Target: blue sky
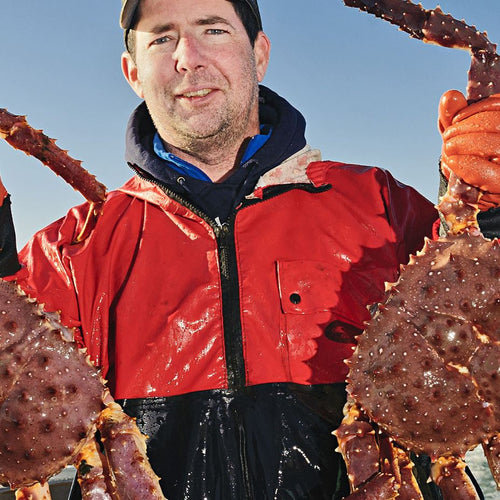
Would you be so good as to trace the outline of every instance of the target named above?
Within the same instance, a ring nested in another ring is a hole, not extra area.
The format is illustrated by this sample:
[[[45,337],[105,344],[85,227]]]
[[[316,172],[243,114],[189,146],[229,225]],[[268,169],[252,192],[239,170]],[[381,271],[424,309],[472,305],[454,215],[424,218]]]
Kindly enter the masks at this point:
[[[410,38],[390,24],[343,5],[342,0],[260,0],[264,27],[272,42],[271,65],[264,83],[280,93],[302,111],[308,121],[307,136],[310,144],[321,149],[326,159],[381,166],[390,170],[400,180],[415,187],[435,201],[440,140],[436,127],[437,104],[442,93],[449,88],[465,89],[470,58],[467,52],[428,45]],[[0,105],[17,114],[26,114],[34,127],[41,128],[78,159],[110,189],[120,186],[131,174],[123,159],[124,129],[130,113],[139,102],[122,77],[119,62],[123,46],[121,30],[118,25],[119,0],[43,0],[17,0],[3,3],[0,36]],[[37,161],[11,149],[6,143],[0,143],[0,173],[13,198],[13,208],[19,243],[23,244],[34,231],[63,215],[72,205],[80,203],[83,198]],[[500,0],[441,0],[441,8],[489,33],[490,40],[500,42]],[[424,8],[435,8],[435,1],[423,0]]]

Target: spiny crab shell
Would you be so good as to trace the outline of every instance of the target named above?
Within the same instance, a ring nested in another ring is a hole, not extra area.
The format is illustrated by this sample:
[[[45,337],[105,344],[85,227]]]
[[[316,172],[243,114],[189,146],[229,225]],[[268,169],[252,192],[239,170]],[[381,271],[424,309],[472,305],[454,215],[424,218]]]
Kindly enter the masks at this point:
[[[382,305],[359,340],[357,348],[349,363],[348,391],[373,421],[405,448],[436,458],[440,456],[460,456],[500,430],[500,247],[498,241],[484,239],[481,235],[463,234],[426,242],[423,251],[412,258],[396,284],[388,289],[388,300]]]
[[[2,437],[0,444],[0,484],[10,484],[11,488],[43,481],[74,461],[81,447],[94,432],[97,418],[104,407],[103,400],[105,388],[99,372],[88,360],[86,354],[72,341],[72,332],[59,325],[55,316],[45,313],[35,301],[28,298],[17,285],[0,279],[0,430]]]

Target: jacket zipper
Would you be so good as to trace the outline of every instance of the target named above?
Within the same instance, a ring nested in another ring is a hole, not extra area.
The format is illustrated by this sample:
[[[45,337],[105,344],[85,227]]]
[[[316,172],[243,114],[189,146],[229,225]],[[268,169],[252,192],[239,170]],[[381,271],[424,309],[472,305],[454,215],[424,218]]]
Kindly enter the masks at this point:
[[[167,195],[187,208],[208,223],[214,232],[217,246],[220,272],[222,303],[224,346],[227,382],[228,389],[233,391],[246,386],[246,374],[243,347],[242,331],[240,311],[239,279],[236,255],[235,234],[234,229],[236,213],[232,214],[226,222],[221,223],[208,217],[205,213],[157,180],[144,175],[133,165],[129,164],[133,170],[139,177],[160,187]]]
[[[246,380],[240,309],[239,278],[236,255],[235,234],[234,227],[236,214],[232,214],[226,223],[213,226],[218,248],[221,284],[225,350],[227,378],[227,382],[229,390],[236,390],[246,385]]]

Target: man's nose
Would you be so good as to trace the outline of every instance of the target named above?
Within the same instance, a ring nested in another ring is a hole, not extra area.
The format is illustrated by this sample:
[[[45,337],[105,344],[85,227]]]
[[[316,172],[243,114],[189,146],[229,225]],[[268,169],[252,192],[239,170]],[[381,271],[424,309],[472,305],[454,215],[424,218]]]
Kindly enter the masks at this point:
[[[178,42],[175,50],[173,56],[175,63],[176,71],[181,72],[193,71],[204,66],[204,60],[203,51],[199,41],[194,37],[187,37],[181,37]]]

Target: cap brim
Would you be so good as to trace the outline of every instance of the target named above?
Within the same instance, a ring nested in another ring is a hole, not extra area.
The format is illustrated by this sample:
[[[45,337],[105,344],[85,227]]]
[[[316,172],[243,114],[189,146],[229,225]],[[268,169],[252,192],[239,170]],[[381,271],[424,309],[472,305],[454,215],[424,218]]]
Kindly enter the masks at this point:
[[[120,16],[120,24],[121,28],[126,30],[131,28],[134,20],[135,14],[139,1],[140,0],[125,0],[124,4],[123,4]]]
[[[246,0],[246,3],[252,12],[253,15],[257,22],[259,30],[263,30],[262,23],[262,22],[258,6],[256,0],[255,2],[251,0]]]

